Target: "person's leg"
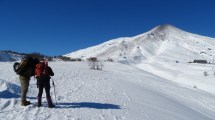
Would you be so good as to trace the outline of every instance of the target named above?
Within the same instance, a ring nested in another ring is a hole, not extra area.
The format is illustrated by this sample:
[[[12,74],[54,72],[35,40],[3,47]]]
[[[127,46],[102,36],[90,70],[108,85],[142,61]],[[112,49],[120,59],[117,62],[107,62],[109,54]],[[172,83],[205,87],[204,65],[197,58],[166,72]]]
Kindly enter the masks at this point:
[[[49,81],[51,80],[47,80],[46,84],[45,85],[46,96],[48,104],[48,105],[50,108],[55,107],[55,106],[52,101],[50,94],[50,82]]]
[[[40,83],[38,83],[38,86],[39,90],[37,98],[38,102],[38,107],[42,106],[42,97],[44,85],[40,82],[38,81],[40,80],[36,81]]]
[[[19,79],[20,77],[21,87],[21,104],[22,106],[26,106],[32,103],[30,103],[30,102],[26,100],[26,98],[28,90],[30,78],[25,78],[27,77],[20,76]]]

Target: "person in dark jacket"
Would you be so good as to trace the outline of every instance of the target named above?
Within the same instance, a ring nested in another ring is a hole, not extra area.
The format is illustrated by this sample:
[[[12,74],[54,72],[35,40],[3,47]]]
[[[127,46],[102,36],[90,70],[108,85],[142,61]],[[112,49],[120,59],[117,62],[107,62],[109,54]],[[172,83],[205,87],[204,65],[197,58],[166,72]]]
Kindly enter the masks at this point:
[[[37,86],[39,89],[38,98],[37,96],[38,102],[38,107],[42,106],[42,99],[43,89],[45,89],[47,102],[48,102],[48,107],[51,108],[55,107],[55,106],[52,101],[50,94],[50,81],[51,77],[49,76],[54,76],[54,72],[52,71],[51,67],[48,66],[48,64],[47,60],[43,59],[44,60],[37,64],[36,63],[35,72],[35,76],[37,79]]]

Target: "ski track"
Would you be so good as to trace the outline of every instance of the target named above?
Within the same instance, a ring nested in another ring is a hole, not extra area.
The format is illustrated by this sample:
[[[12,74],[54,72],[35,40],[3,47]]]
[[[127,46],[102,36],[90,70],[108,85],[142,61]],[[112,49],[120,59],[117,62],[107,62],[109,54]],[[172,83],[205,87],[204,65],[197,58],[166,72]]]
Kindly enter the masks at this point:
[[[32,78],[28,96],[33,105],[25,107],[20,106],[20,98],[12,98],[8,99],[0,98],[0,115],[1,119],[8,120],[16,119],[23,120],[84,120],[98,119],[99,120],[129,120],[133,119],[138,120],[171,119],[178,120],[182,119],[209,120],[214,120],[215,116],[215,96],[209,93],[205,93],[200,90],[184,88],[181,86],[172,82],[164,80],[164,79],[146,72],[144,72],[136,68],[116,63],[106,63],[104,70],[100,71],[96,70],[90,70],[86,63],[75,63],[59,62],[55,63],[49,63],[55,73],[53,80],[55,81],[57,98],[56,97],[58,103],[56,107],[52,109],[48,108],[44,92],[43,97],[43,107],[36,107],[36,102],[37,90],[34,79]],[[5,63],[7,64],[0,63],[1,69],[4,73],[8,72],[14,75],[10,76],[0,75],[0,79],[7,80],[15,84],[20,85],[17,81],[9,80],[12,79],[17,78],[13,71],[8,69],[2,69],[6,66],[9,66],[13,63]],[[54,104],[55,100],[53,92],[53,85],[51,88],[51,93]],[[191,93],[189,94],[180,94],[182,93]],[[168,105],[162,104],[163,103],[168,103]],[[184,113],[184,117],[180,115]],[[117,65],[117,68],[113,67]]]

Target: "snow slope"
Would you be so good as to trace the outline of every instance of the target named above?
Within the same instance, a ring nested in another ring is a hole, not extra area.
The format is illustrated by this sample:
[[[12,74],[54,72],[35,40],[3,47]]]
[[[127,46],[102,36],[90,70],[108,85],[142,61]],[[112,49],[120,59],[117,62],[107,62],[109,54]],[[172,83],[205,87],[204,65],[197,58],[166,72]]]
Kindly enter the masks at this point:
[[[54,79],[56,86],[57,100],[58,104],[56,108],[51,109],[47,107],[47,103],[44,94],[43,101],[44,107],[38,108],[33,105],[25,107],[20,106],[19,99],[20,101],[20,84],[17,75],[13,72],[11,63],[0,62],[0,118],[10,120],[14,119],[25,120],[29,119],[36,120],[84,120],[94,119],[95,120],[165,120],[214,120],[215,116],[215,94],[214,94],[189,86],[170,81],[155,74],[147,72],[132,65],[129,65],[117,63],[104,63],[104,68],[102,71],[92,70],[89,69],[87,63],[83,62],[57,62],[49,63],[55,73]],[[32,78],[30,85],[28,96],[31,102],[36,103],[37,90],[36,85],[36,81]],[[210,68],[210,66],[201,66],[194,64],[188,65],[191,70],[199,69],[197,70],[206,70]],[[163,70],[163,75],[168,75],[169,71],[165,69],[161,65],[157,67]],[[182,66],[184,64],[179,62],[177,67],[182,71],[184,70]],[[198,75],[186,80],[188,80],[199,77],[204,75],[196,74]],[[208,81],[208,77],[202,77],[203,81]],[[54,102],[53,86],[51,90]]]
[[[0,62],[11,61],[18,61],[22,59],[22,56],[20,55],[9,53],[1,52],[0,50]]]
[[[171,25],[161,25],[143,34],[138,35],[133,37],[129,37],[114,39],[101,44],[96,46],[91,47],[81,50],[70,53],[65,55],[65,56],[73,58],[81,58],[86,59],[90,57],[96,57],[105,60],[110,58],[116,61],[121,61],[137,63],[141,63],[146,60],[153,61],[157,60],[162,61],[167,60],[165,59],[176,61],[176,60],[181,61],[187,62],[192,61],[195,59],[205,59],[212,63],[215,52],[214,45],[215,47],[215,39],[194,34],[186,32],[175,27]]]

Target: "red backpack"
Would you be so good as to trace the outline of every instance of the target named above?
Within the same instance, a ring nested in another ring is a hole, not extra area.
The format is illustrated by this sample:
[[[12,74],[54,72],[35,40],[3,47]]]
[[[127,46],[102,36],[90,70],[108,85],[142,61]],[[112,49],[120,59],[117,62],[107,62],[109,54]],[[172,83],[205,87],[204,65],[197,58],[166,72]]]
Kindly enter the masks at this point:
[[[45,62],[41,62],[37,64],[36,63],[35,70],[35,77],[49,76],[47,75],[49,75],[48,71],[48,67],[46,63]]]

